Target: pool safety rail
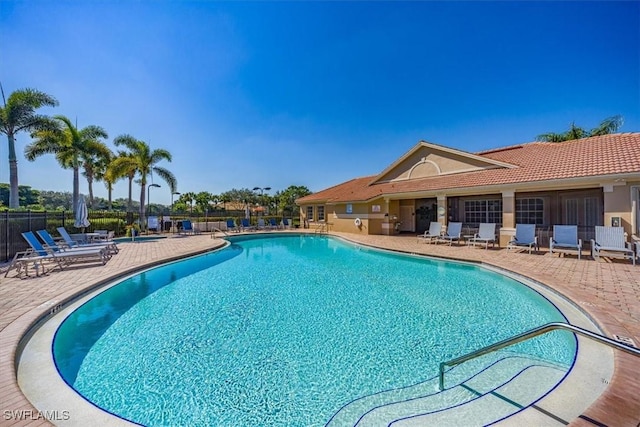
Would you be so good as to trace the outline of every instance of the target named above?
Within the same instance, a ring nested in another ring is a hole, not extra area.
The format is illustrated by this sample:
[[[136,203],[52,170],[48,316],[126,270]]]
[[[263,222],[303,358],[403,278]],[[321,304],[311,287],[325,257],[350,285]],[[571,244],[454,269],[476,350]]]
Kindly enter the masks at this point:
[[[518,343],[554,330],[567,330],[579,335],[589,338],[598,342],[633,355],[640,358],[640,350],[587,330],[576,326],[564,323],[549,323],[542,326],[538,327],[504,340],[485,347],[454,359],[440,363],[439,368],[439,390],[444,391],[444,375],[446,366],[455,366],[475,358]]]

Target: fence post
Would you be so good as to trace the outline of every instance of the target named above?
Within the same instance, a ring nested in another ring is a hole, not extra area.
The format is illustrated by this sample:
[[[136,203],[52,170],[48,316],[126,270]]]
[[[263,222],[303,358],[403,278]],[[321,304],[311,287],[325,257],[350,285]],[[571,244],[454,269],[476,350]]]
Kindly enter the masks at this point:
[[[5,244],[5,261],[9,261],[9,209],[5,210],[5,237],[6,235]]]

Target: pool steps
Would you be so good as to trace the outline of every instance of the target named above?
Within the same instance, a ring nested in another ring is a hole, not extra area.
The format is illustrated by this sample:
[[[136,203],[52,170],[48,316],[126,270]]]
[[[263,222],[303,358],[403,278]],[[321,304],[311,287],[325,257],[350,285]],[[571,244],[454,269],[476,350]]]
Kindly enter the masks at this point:
[[[356,426],[360,427],[385,425],[404,426],[447,425],[483,425],[498,421],[517,412],[536,401],[561,381],[566,373],[566,369],[534,359],[523,357],[512,356],[499,359],[466,380],[457,378],[466,371],[451,369],[447,383],[454,386],[438,392],[438,377],[432,378],[415,386],[391,390],[360,398],[346,405],[336,413],[326,426]]]

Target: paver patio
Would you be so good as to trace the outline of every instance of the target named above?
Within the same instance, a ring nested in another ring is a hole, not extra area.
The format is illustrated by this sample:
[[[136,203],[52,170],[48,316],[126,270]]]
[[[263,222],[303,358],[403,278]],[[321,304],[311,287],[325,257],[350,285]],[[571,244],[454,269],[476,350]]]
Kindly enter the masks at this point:
[[[120,244],[121,251],[104,266],[80,266],[52,272],[47,276],[25,279],[0,277],[0,413],[0,425],[49,425],[48,420],[37,418],[37,412],[17,386],[15,357],[22,337],[38,319],[74,295],[146,266],[214,249],[224,242],[207,234],[179,237],[172,235],[168,238]],[[430,245],[416,243],[415,235],[385,236],[361,236],[349,234],[332,233],[360,244],[404,252],[467,260],[485,263],[529,277],[561,293],[572,300],[595,320],[607,336],[617,335],[630,338],[640,347],[640,266],[633,266],[627,261],[602,259],[594,262],[586,253],[579,262],[576,257],[552,255],[545,249],[536,254],[495,249],[483,249],[464,246]],[[611,382],[605,393],[581,416],[571,421],[571,426],[594,426],[597,422],[610,426],[625,426],[638,427],[640,421],[640,359],[621,352],[615,352],[616,368]],[[11,414],[20,411],[33,411],[33,415],[17,421]]]

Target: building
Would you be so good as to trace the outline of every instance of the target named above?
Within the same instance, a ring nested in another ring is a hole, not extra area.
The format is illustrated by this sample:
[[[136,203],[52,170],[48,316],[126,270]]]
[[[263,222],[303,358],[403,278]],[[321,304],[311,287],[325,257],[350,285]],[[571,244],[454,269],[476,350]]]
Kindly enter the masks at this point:
[[[553,224],[576,224],[579,228],[579,236],[586,242],[594,236],[594,225],[621,225],[631,238],[640,239],[640,133],[620,133],[557,143],[533,142],[475,153],[471,153],[427,142],[421,141],[379,174],[354,179],[296,200],[301,209],[301,223],[313,226],[323,224],[333,231],[370,234],[423,233],[432,221],[438,221],[445,225],[450,221],[461,221],[469,231],[483,222],[498,223],[501,245],[505,245],[514,233],[516,223],[533,223],[547,238]]]

